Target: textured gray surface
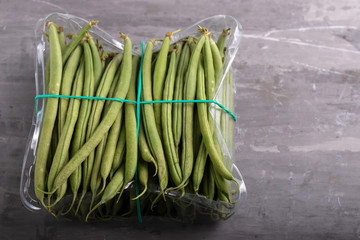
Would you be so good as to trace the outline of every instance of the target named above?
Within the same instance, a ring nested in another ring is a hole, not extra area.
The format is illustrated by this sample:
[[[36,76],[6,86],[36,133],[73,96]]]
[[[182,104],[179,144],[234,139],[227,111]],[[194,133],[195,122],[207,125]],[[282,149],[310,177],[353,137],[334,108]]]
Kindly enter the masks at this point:
[[[284,0],[260,1],[245,0],[241,1],[183,1],[163,0],[156,2],[132,1],[45,1],[37,0],[20,2],[0,0],[0,163],[0,227],[1,239],[108,239],[128,238],[167,239],[220,239],[355,239],[360,238],[360,122],[359,118],[360,88],[360,4],[358,0],[288,1]],[[101,27],[114,36],[121,30],[132,35],[133,42],[161,36],[166,32],[190,25],[203,18],[219,14],[230,14],[240,21],[244,28],[244,35],[240,49],[234,63],[237,91],[236,98],[236,112],[239,118],[235,130],[236,162],[243,174],[248,191],[248,198],[236,215],[227,221],[212,225],[205,224],[193,226],[173,224],[136,224],[127,227],[118,223],[86,224],[56,220],[43,213],[33,213],[26,210],[21,204],[19,196],[20,173],[25,144],[30,126],[34,103],[33,30],[37,20],[53,11],[66,12],[88,19],[99,19]]]

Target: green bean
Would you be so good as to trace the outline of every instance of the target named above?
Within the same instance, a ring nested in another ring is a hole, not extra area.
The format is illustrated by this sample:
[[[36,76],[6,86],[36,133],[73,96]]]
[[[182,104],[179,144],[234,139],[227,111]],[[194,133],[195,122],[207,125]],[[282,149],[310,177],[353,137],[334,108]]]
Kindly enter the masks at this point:
[[[139,149],[141,157],[145,162],[151,163],[154,165],[155,169],[154,175],[152,176],[156,176],[158,169],[157,163],[156,162],[150,150],[147,142],[146,139],[142,120],[140,120],[139,124]]]
[[[142,108],[143,112],[142,116],[143,116],[144,129],[146,136],[148,140],[148,145],[158,164],[158,178],[162,195],[168,184],[168,176],[167,167],[162,144],[156,125],[153,104],[143,104]],[[153,48],[153,41],[149,41],[146,47],[143,59],[142,78],[143,76],[143,90],[142,99],[145,101],[152,101],[151,82],[151,60]]]
[[[217,201],[229,202],[230,201],[223,192],[220,192],[222,191],[218,188],[217,187],[218,192],[217,190]]]
[[[106,62],[109,57],[109,56],[108,54],[103,51],[105,50],[102,50],[100,57],[101,55],[101,63],[102,69],[104,69],[106,65]]]
[[[61,134],[52,163],[50,170],[48,175],[47,184],[48,189],[52,189],[53,183],[56,176],[68,158],[68,154],[70,146],[71,139],[73,135],[74,129],[78,118],[80,105],[80,99],[71,99],[70,102],[69,107],[67,110],[67,115],[62,134]],[[74,86],[72,90],[72,96],[81,96],[83,85],[84,74],[83,69],[83,62],[81,62],[79,69],[76,74]]]
[[[224,58],[225,47],[223,46],[225,46],[225,42],[226,38],[230,33],[230,28],[226,29],[224,29],[222,33],[219,37],[217,43],[218,48],[222,58]]]
[[[193,173],[193,187],[196,194],[198,194],[199,189],[201,182],[203,178],[204,171],[208,154],[204,142],[201,142],[200,148],[195,162]]]
[[[223,65],[221,55],[219,50],[216,44],[212,38],[210,38],[209,41],[211,50],[211,54],[213,59],[213,63],[215,72],[215,84],[219,83],[217,82],[221,80],[222,80],[223,74]]]
[[[58,98],[49,98],[46,102],[46,106],[43,114],[42,121],[42,128],[40,134],[36,156],[35,169],[34,180],[35,192],[36,196],[43,206],[44,204],[43,200],[44,198],[45,184],[46,168],[52,135],[52,130],[54,126],[57,114],[58,102]],[[58,38],[57,30],[55,26],[52,22],[48,22],[47,25],[49,29],[50,45],[50,71],[49,90],[49,94],[59,95],[60,90],[61,81],[62,75],[62,64],[61,49]]]
[[[167,57],[170,45],[170,41],[172,34],[171,32],[168,32],[165,37],[162,43],[161,48],[158,54],[158,57],[156,61],[153,77],[153,98],[155,101],[162,100],[162,97],[164,86],[166,74],[167,62]],[[156,125],[160,138],[162,137],[161,134],[162,133],[161,128],[161,104],[154,104],[154,110]]]
[[[65,49],[62,54],[62,64],[66,64],[65,63],[68,59],[70,55],[83,38],[88,30],[94,25],[95,25],[99,22],[97,21],[91,21],[81,29],[77,34],[73,35],[72,39]]]
[[[215,168],[214,164],[212,163],[209,165],[212,176],[213,176],[217,191],[218,196],[220,195],[224,195],[230,202],[230,193],[229,186],[225,178],[222,177]]]
[[[96,148],[95,152],[95,156],[93,168],[91,173],[90,182],[90,189],[92,194],[92,198],[90,206],[91,209],[94,200],[96,197],[102,193],[102,189],[98,194],[97,191],[100,185],[101,178],[100,173],[100,169],[103,156],[105,153],[105,149],[107,142],[108,134],[105,134],[104,138],[102,140]]]
[[[70,95],[74,79],[75,74],[79,65],[81,56],[82,56],[82,47],[78,46],[73,52],[70,56],[63,70],[63,74],[60,92],[61,95]],[[70,99],[66,98],[62,98],[60,99],[59,100],[58,121],[58,135],[61,137],[62,130],[64,126],[66,118],[69,103]]]
[[[200,146],[202,141],[202,137],[201,133],[199,120],[197,111],[199,110],[197,108],[195,104],[194,117],[194,156],[198,156],[198,154],[200,150]]]
[[[226,82],[226,76],[223,81],[223,67],[222,58],[219,50],[217,45],[216,44],[213,39],[210,38],[210,42],[211,52],[212,54],[215,72],[215,79],[218,86],[220,86],[219,97],[219,98],[222,102],[221,103],[226,107],[228,107],[227,98],[228,98],[227,89],[228,85]],[[228,127],[228,114],[220,110],[220,114],[217,114],[217,123],[220,123],[220,127],[223,137],[225,141],[222,141],[223,144],[225,144],[228,137],[227,129]],[[217,140],[215,134],[214,135],[214,141],[216,141]],[[227,146],[223,146],[224,149]],[[218,82],[221,81],[223,82]]]
[[[206,198],[210,199],[209,196],[208,178],[208,170],[207,172],[208,167],[206,167],[204,173],[203,177],[205,180],[201,182],[201,185],[200,185],[202,189],[201,194],[205,196]],[[194,189],[195,193],[197,193],[196,190],[197,189]]]
[[[177,62],[176,66],[175,79],[176,77],[178,67],[177,66],[180,60],[181,55],[184,43],[185,42],[181,41],[179,42],[178,42],[174,45],[171,46],[173,47],[169,50],[175,50],[176,52],[176,64]],[[171,58],[171,53],[169,56],[170,60]]]
[[[213,136],[213,132],[209,122],[210,118],[208,118],[208,113],[206,103],[197,103],[198,111],[198,115],[200,124],[200,128],[203,136],[203,140],[211,160],[218,173],[225,178],[229,180],[234,180],[233,176],[225,166],[223,162],[222,157],[219,153],[216,148],[216,144],[214,142]],[[202,100],[206,100],[205,89],[205,81],[201,78],[197,78],[197,99]],[[208,65],[207,70],[211,73],[211,59],[209,62],[209,58],[207,54],[205,54],[205,64],[203,65]],[[212,75],[208,73],[206,77]],[[203,52],[208,54],[208,51]]]
[[[186,71],[187,70],[190,58],[190,49],[188,41],[183,48],[181,54],[178,64],[176,77],[174,91],[174,100],[183,100],[184,79]],[[183,104],[181,103],[173,103],[172,123],[174,139],[175,145],[177,149],[179,144],[180,143],[182,131],[182,118]]]
[[[138,151],[137,146],[137,139],[136,110],[136,106],[132,103],[127,102],[125,105],[125,115],[124,113],[125,121],[124,123],[125,127],[125,133],[126,137],[125,140],[126,149],[125,164],[125,168],[124,183],[121,191],[117,199],[119,200],[125,187],[133,178],[135,174],[137,163],[137,155]],[[127,100],[136,101],[136,92],[137,70],[137,66],[138,68],[140,58],[137,56],[132,57],[132,67],[133,65],[132,71],[129,89],[127,96]]]
[[[94,83],[93,64],[90,47],[87,41],[83,42],[84,53],[85,79],[85,83],[84,90],[85,96],[94,96]],[[91,171],[92,167],[92,163],[90,164],[84,164],[82,167],[82,192],[76,212],[77,212],[88,187],[89,177],[89,170]],[[82,101],[80,112],[84,107],[85,115],[84,119],[79,118],[87,123],[90,123],[92,114],[92,101],[87,99]],[[83,126],[78,126],[81,128],[80,133],[81,140],[79,141],[83,144],[88,138],[88,133],[87,135],[88,130],[86,125],[81,125]],[[78,132],[76,128],[75,132],[75,141],[77,141],[78,135],[76,135],[79,131]],[[86,86],[86,82],[87,80],[90,86]],[[86,135],[85,133],[86,130]]]
[[[79,169],[78,167],[72,175],[71,173],[70,180],[70,184],[71,190],[73,194],[73,198],[71,204],[69,208],[63,215],[65,215],[72,210],[72,209],[77,198],[78,191],[80,187],[82,179],[82,170],[80,166]]]
[[[126,148],[125,171],[125,175],[124,186],[128,184],[133,178],[135,174],[137,164],[138,152],[137,136],[136,111],[136,105],[132,103],[125,103],[125,120],[126,142]],[[132,63],[133,68],[130,85],[127,97],[127,100],[136,101],[136,90],[137,74],[139,62],[140,58],[134,55]]]
[[[45,83],[44,88],[45,94],[49,94],[49,89],[50,83],[49,85],[50,79],[50,57],[48,57],[46,62],[45,69],[45,80],[44,85]]]
[[[59,138],[58,129],[58,118],[56,118],[52,132],[51,144],[49,154],[50,165],[51,163],[53,158],[57,147]],[[45,109],[46,107],[46,101],[45,103]],[[49,170],[51,169],[46,169]]]
[[[189,47],[190,45],[190,51],[192,55],[195,49],[196,45],[196,44],[199,39],[193,38],[189,38],[188,41]]]
[[[155,52],[157,53],[153,53],[151,65],[151,72],[154,72],[155,67],[157,60],[159,56],[159,53],[158,55],[159,52]]]
[[[104,136],[109,130],[112,125],[116,119],[117,113],[121,110],[122,106],[122,102],[112,101],[109,108],[108,112],[104,116],[92,135],[89,139],[84,145],[72,158],[60,172],[56,177],[52,191],[54,191],[63,184],[76,169],[90,154],[100,142]],[[126,35],[122,35],[125,41],[124,50],[124,58],[121,65],[122,70],[117,88],[114,94],[114,98],[123,99],[127,94],[129,87],[131,75],[132,63],[131,58],[132,46],[131,41]]]
[[[206,81],[205,85],[206,89],[206,96],[208,100],[213,98],[215,87],[215,76],[214,63],[210,45],[210,41],[208,35],[205,39],[204,48],[203,50],[204,58],[205,81]]]
[[[77,152],[84,144],[86,139],[86,133],[87,127],[91,112],[92,101],[87,99],[82,99],[81,102],[80,110],[73,137],[72,141],[71,150],[71,157],[73,157]],[[84,61],[84,79],[83,96],[94,96],[94,82],[92,66],[93,65],[92,60],[90,48],[87,42],[83,42]],[[81,184],[82,180],[82,173],[83,169],[82,166],[79,166],[70,177],[70,182],[73,195],[77,195],[77,192]],[[80,204],[79,204],[75,213],[77,214]]]
[[[206,69],[206,87],[207,85],[206,94],[207,100],[212,100],[215,86],[215,80],[219,77],[222,70],[222,64],[220,54],[216,53],[217,46],[214,46],[215,42],[210,39],[206,37],[204,48],[204,53],[206,64],[205,63]],[[193,184],[196,194],[202,181],[208,154],[204,141],[202,141],[197,159],[196,159],[194,172],[193,177]],[[205,78],[203,66],[201,61],[198,73],[198,79],[202,86]],[[215,147],[217,147],[217,141],[215,133],[213,131],[212,118],[210,114],[208,114],[208,118],[210,130],[213,134],[213,140],[215,143]],[[213,61],[212,53],[215,52],[215,61]],[[221,150],[218,149],[218,153],[221,154]],[[216,49],[212,49],[215,47]]]
[[[102,188],[99,193],[100,195],[104,189],[106,184],[106,180],[110,172],[114,158],[117,144],[119,137],[120,131],[122,124],[122,120],[123,116],[122,111],[120,111],[114,123],[110,129],[109,134],[108,134],[104,151],[100,164],[100,175],[103,183]],[[94,178],[95,181],[98,178]]]
[[[183,130],[182,145],[183,147],[181,159],[182,165],[182,183],[185,187],[192,172],[194,159],[193,148],[193,127],[194,103],[188,103],[183,106]],[[193,80],[196,79],[198,66],[201,50],[204,44],[205,40],[205,36],[203,32],[197,43],[191,56],[188,70],[185,78],[184,93],[184,99],[189,100],[194,100],[196,91],[196,81]]]
[[[97,89],[103,70],[102,63],[99,52],[97,46],[96,46],[92,36],[89,35],[88,40],[91,49],[93,61],[94,67],[94,83],[95,89]]]
[[[119,190],[122,188],[124,181],[124,166],[123,166],[118,169],[114,176],[109,183],[105,189],[101,199],[99,203],[94,206],[89,212],[86,217],[86,221],[87,223],[88,218],[92,212],[98,208],[100,206],[110,200],[114,198]]]
[[[175,147],[173,134],[172,129],[172,119],[171,115],[172,111],[172,103],[162,103],[161,115],[162,129],[162,134],[165,153],[166,158],[171,178],[176,187],[181,183],[182,179],[182,175],[179,160],[178,154]],[[168,72],[166,77],[163,95],[163,100],[172,100],[173,98],[174,87],[176,71],[176,52],[172,50],[169,66]]]
[[[131,200],[135,200],[141,197],[147,192],[148,186],[148,180],[149,176],[148,171],[148,163],[140,159],[139,162],[138,166],[138,170],[139,182],[144,186],[144,190],[135,198]]]
[[[120,166],[125,156],[125,124],[122,124],[118,141],[116,147],[113,160],[112,163],[110,173],[110,177],[111,179],[113,175]],[[104,168],[101,169],[102,178],[104,179],[105,176],[108,175],[107,172],[108,170]]]
[[[63,53],[66,47],[66,43],[64,34],[63,29],[64,31],[63,26],[62,28],[61,26],[57,28],[58,34],[59,43],[62,51]]]
[[[117,86],[121,71],[121,70],[119,67],[115,75],[114,80],[113,80],[108,94],[108,98],[112,98],[116,89],[116,85]],[[104,111],[103,115],[104,114],[108,111],[111,101],[109,100],[105,102],[104,110],[103,113]]]
[[[206,178],[208,185],[207,183],[208,187],[208,193],[207,198],[213,200],[215,195],[215,183],[214,176],[212,172],[208,166],[207,168],[207,178]]]

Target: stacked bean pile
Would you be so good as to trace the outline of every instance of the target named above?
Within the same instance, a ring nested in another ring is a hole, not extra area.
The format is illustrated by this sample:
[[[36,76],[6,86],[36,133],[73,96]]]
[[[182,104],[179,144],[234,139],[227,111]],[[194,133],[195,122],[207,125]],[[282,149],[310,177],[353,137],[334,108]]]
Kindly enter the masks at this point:
[[[236,180],[225,166],[221,149],[214,131],[213,120],[208,110],[209,103],[203,102],[149,103],[141,104],[139,126],[137,126],[137,110],[138,84],[141,57],[132,55],[132,44],[129,37],[121,33],[121,37],[124,41],[124,53],[105,53],[101,46],[96,43],[88,31],[97,21],[91,21],[76,34],[71,36],[71,41],[67,44],[64,36],[63,29],[52,22],[47,22],[50,53],[46,65],[45,94],[126,99],[126,102],[109,100],[48,97],[45,102],[40,135],[36,156],[34,182],[36,195],[40,203],[52,214],[78,215],[88,218],[93,211],[98,210],[96,216],[124,216],[134,213],[137,199],[141,200],[141,214],[164,214],[164,209],[160,206],[168,192],[178,193],[177,198],[181,200],[185,193],[195,194],[208,199],[231,203],[229,183]],[[213,100],[216,81],[222,78],[225,39],[229,34],[229,29],[224,30],[216,43],[207,29],[199,26],[200,38],[190,36],[174,44],[170,44],[172,33],[168,33],[163,40],[160,51],[153,53],[154,39],[147,43],[142,62],[142,73],[141,101],[178,100]],[[221,130],[230,147],[233,124],[226,124],[224,111],[221,116]],[[135,193],[134,180],[137,173],[141,193]],[[72,195],[68,205],[60,204],[63,208],[56,208],[59,202]],[[228,73],[224,81],[232,86],[232,76]],[[106,214],[98,206],[106,205]],[[91,202],[85,197],[90,190]],[[171,207],[166,203],[167,213],[171,212]],[[232,103],[228,101],[227,106],[232,110]]]

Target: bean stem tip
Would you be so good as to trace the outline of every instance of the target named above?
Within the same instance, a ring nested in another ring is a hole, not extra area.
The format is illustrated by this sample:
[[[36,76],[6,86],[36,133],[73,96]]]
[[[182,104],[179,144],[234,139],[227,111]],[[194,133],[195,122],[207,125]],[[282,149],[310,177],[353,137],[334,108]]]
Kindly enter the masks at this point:
[[[91,27],[97,24],[98,24],[99,21],[95,20],[97,21],[90,21],[89,23],[90,28]]]

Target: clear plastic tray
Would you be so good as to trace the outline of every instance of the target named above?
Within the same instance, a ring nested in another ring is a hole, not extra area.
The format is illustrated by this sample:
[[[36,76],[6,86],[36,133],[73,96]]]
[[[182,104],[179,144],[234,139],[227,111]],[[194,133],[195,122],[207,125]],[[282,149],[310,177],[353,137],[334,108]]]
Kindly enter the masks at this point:
[[[215,131],[223,152],[226,165],[230,169],[240,185],[239,192],[235,183],[231,183],[231,197],[235,204],[231,204],[219,201],[210,200],[206,198],[192,194],[187,194],[179,200],[180,193],[175,191],[170,191],[166,194],[166,198],[173,204],[176,214],[171,214],[177,218],[189,221],[194,220],[198,215],[206,216],[212,219],[225,219],[233,215],[236,209],[246,196],[246,188],[242,176],[234,163],[231,147],[226,144],[230,140],[223,137],[220,130],[219,114],[221,111],[217,105],[211,103],[210,111],[214,119]],[[231,69],[231,65],[238,49],[242,32],[242,29],[237,20],[230,16],[222,15],[218,15],[203,20],[173,35],[172,42],[173,43],[188,36],[200,36],[197,25],[208,28],[209,31],[213,33],[213,37],[216,41],[223,29],[231,28],[230,35],[227,39],[225,44],[227,51],[226,57],[224,61],[224,74],[218,82],[215,92],[214,99],[227,107],[222,101],[224,95],[228,96],[230,91],[233,91],[233,87],[226,83],[225,76]],[[43,33],[46,29],[46,22],[49,20],[54,22],[59,26],[63,26],[65,33],[75,33],[82,27],[88,23],[88,21],[78,17],[67,14],[53,13],[37,22],[35,30],[35,78],[36,94],[44,94],[44,88],[45,64],[49,49],[48,42]],[[21,199],[25,207],[31,211],[39,211],[42,209],[35,196],[33,183],[34,167],[36,159],[36,151],[41,124],[41,120],[43,109],[44,100],[39,100],[38,105],[39,110],[37,115],[34,107],[32,123],[27,142],[26,149],[23,161],[20,188],[20,193]],[[106,51],[122,52],[123,48],[123,44],[97,26],[93,26],[90,31],[90,34],[101,43]],[[63,207],[70,203],[72,196],[68,195],[58,204]],[[141,55],[141,44],[134,44],[133,50],[133,54]],[[152,194],[157,195],[159,191],[158,186],[150,186],[148,195]],[[126,187],[129,193],[134,186],[133,182]],[[154,48],[154,51],[158,51],[162,43],[157,43]],[[226,123],[233,121],[229,114],[226,118]],[[146,196],[142,201],[146,201]],[[132,33],[128,33],[130,37]]]

